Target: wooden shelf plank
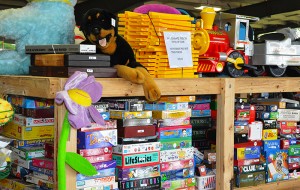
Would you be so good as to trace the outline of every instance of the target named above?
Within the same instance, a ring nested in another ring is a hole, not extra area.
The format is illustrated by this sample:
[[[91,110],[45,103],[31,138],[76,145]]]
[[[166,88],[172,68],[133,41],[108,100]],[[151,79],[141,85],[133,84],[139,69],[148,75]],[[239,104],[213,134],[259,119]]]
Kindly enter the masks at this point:
[[[51,77],[53,78],[45,77],[21,76],[7,76],[1,75],[0,78],[0,94],[11,94],[29,96],[45,98],[49,98],[50,99],[54,98],[56,93],[59,89],[58,82],[60,78]]]
[[[62,90],[61,81],[63,85],[66,82],[67,78],[46,77],[26,76],[5,76],[1,75],[0,78],[0,94],[11,94],[29,96],[47,98],[51,99],[55,98],[56,92]],[[186,79],[181,79],[155,79],[163,95],[185,95],[208,94],[220,94],[220,78],[208,78]],[[144,96],[142,85],[133,84],[121,78],[97,78],[96,80],[103,85],[103,97],[115,97],[138,96]]]
[[[295,179],[297,180],[289,180],[277,182],[269,183],[262,185],[257,186],[253,186],[241,188],[234,188],[237,190],[299,190],[300,188],[300,179]]]
[[[256,78],[239,78],[235,79],[235,87],[236,85],[235,92],[238,93],[253,93],[272,92],[296,92],[300,91],[300,78],[298,77],[284,77],[280,78],[264,77],[260,77]]]

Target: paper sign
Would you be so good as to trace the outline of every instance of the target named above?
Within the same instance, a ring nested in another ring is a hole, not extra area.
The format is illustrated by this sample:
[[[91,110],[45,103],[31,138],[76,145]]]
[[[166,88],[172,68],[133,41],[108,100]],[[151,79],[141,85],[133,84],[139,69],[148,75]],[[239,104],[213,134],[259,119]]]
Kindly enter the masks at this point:
[[[170,68],[192,67],[193,67],[192,57],[191,44],[191,33],[189,32],[164,32],[164,38],[166,46]]]

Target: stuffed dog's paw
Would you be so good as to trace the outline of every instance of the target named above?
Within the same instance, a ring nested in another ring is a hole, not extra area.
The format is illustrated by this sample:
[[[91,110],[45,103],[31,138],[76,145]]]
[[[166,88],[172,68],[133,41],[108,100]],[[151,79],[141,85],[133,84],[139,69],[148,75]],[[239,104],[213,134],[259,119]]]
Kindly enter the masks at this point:
[[[127,66],[123,65],[116,65],[113,67],[117,69],[117,75],[120,77],[130,81],[130,82],[138,84],[143,84],[145,81],[145,77],[143,73],[135,68],[131,68]]]
[[[151,76],[145,68],[141,67],[137,67],[136,69],[144,74],[145,78],[145,82],[144,82],[143,86],[145,97],[148,101],[156,101],[161,98],[161,94],[160,90],[155,82]]]

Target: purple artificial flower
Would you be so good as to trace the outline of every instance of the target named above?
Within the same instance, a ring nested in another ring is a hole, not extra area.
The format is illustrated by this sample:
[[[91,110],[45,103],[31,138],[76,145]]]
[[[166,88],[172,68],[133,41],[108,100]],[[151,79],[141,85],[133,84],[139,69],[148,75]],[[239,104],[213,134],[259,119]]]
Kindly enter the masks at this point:
[[[102,86],[100,83],[96,82],[94,76],[88,76],[87,73],[83,72],[76,71],[67,81],[64,87],[64,91],[57,92],[55,99],[55,103],[61,104],[64,102],[66,107],[69,112],[68,119],[72,127],[78,129],[83,127],[87,127],[91,126],[91,121],[103,125],[104,121],[101,115],[92,104],[98,102],[102,95]]]

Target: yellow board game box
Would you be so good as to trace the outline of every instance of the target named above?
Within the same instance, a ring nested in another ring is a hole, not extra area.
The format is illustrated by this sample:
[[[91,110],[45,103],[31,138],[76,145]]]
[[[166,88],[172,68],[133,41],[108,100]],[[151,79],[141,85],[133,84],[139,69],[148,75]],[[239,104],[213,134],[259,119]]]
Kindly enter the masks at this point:
[[[110,118],[115,119],[132,119],[136,118],[143,119],[152,118],[152,111],[145,111],[133,112],[127,111],[115,110],[111,110],[110,113]]]
[[[31,127],[22,126],[17,124],[12,121],[12,122],[9,123],[3,126],[2,132],[1,134],[8,137],[13,138],[15,138],[21,140],[26,140],[45,139],[54,138],[54,127],[53,125],[45,126],[35,126]]]
[[[191,109],[187,109],[187,110],[169,111],[153,110],[152,113],[152,117],[155,119],[173,119],[187,117],[191,117]]]

